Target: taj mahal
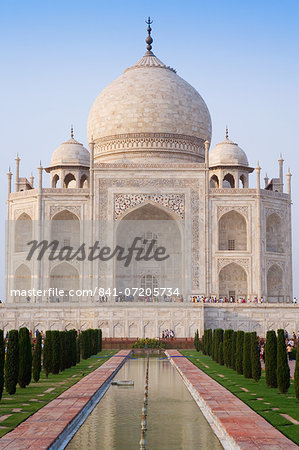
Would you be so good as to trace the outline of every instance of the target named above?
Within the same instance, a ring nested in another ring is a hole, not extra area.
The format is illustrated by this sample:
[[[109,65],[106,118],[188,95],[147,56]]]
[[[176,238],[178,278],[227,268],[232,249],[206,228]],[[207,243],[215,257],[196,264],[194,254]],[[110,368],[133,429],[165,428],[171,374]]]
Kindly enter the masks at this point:
[[[197,328],[201,335],[204,328],[230,328],[255,331],[263,337],[268,329],[286,328],[290,331],[299,330],[299,312],[292,302],[291,179],[290,169],[285,175],[282,155],[278,161],[276,177],[261,179],[259,163],[250,164],[250,148],[246,152],[233,139],[233,131],[223,133],[223,141],[211,148],[212,126],[208,107],[200,94],[173,69],[158,59],[152,48],[151,28],[149,23],[146,54],[99,94],[91,107],[87,123],[88,150],[79,142],[72,128],[70,137],[53,152],[46,167],[38,167],[38,179],[20,176],[21,162],[17,155],[14,174],[8,170],[6,253],[6,303],[1,305],[0,328],[8,329],[26,326],[32,330],[101,327],[104,337],[160,337],[163,329],[173,329],[176,337],[193,337]],[[167,248],[168,259],[133,262],[127,268],[121,261],[77,258],[66,261],[58,258],[28,258],[28,242],[52,241],[57,235],[61,246],[75,248],[79,242],[95,242],[113,249],[120,242],[132,241],[137,234],[145,250],[151,241],[154,247]],[[223,299],[218,303],[199,301],[204,298]]]

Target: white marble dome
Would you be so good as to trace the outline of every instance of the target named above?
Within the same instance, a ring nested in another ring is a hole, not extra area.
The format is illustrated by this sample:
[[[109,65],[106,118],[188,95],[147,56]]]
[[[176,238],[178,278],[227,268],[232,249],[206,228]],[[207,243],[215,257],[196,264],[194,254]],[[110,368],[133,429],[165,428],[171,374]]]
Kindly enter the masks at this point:
[[[248,167],[248,160],[246,155],[244,151],[236,144],[227,138],[222,142],[217,144],[209,153],[209,167],[224,166],[242,166]]]
[[[96,145],[95,150],[95,156],[97,152],[97,143],[112,139],[118,136],[124,138],[138,134],[150,134],[156,137],[176,135],[181,138],[186,137],[197,139],[198,145],[203,148],[204,141],[211,138],[211,118],[207,107],[204,101],[197,91],[188,83],[176,74],[175,70],[165,65],[155,55],[151,53],[146,55],[132,67],[126,69],[122,75],[110,84],[99,94],[91,108],[88,119],[87,133],[89,142],[93,139]]]
[[[72,136],[69,140],[63,143],[53,152],[50,164],[50,167],[61,166],[81,166],[90,167],[90,155],[88,150],[82,144],[77,141]]]

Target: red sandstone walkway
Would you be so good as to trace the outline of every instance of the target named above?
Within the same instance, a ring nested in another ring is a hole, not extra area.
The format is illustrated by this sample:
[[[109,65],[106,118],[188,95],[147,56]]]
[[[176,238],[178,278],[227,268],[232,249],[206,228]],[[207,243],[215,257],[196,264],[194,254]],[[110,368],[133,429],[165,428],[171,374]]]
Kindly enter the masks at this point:
[[[223,428],[236,445],[243,449],[273,449],[298,449],[297,445],[292,442],[244,403],[198,368],[190,361],[186,358],[178,358],[172,358],[174,365],[178,368],[201,398],[205,405],[205,409],[213,415],[216,420],[216,426]],[[170,356],[182,356],[177,350],[167,350],[166,353]]]
[[[120,356],[127,356],[131,350],[123,350],[117,353],[117,357],[112,357],[99,367],[38,411],[17,427],[12,431],[0,439],[0,449],[11,450],[38,449],[46,449],[52,444],[61,433],[73,420],[105,382],[116,370],[123,360]]]

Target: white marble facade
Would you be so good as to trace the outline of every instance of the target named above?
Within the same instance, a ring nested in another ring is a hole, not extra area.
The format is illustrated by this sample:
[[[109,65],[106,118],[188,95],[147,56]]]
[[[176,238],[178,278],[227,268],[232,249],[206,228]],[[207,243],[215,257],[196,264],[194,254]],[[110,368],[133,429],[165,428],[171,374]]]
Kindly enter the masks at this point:
[[[39,178],[36,188],[33,179],[20,178],[20,158],[16,158],[15,189],[12,193],[12,173],[8,172],[8,201],[6,305],[1,308],[2,327],[12,327],[24,325],[41,329],[52,328],[101,326],[107,337],[158,336],[162,329],[173,328],[180,337],[193,336],[196,328],[236,325],[265,332],[265,327],[273,323],[280,326],[286,321],[298,329],[298,320],[292,305],[285,304],[292,302],[291,222],[291,173],[286,174],[287,188],[284,192],[283,159],[279,159],[279,176],[261,185],[259,164],[255,169],[250,167],[245,152],[226,135],[225,140],[210,151],[211,121],[207,106],[196,90],[148,51],[138,63],[128,69],[99,95],[91,109],[88,121],[89,151],[72,137],[55,149],[49,167],[39,167]],[[183,302],[165,303],[115,302],[115,296],[100,304],[97,288],[120,288],[128,275],[121,271],[113,260],[106,263],[83,261],[65,262],[33,259],[28,261],[26,243],[33,239],[48,239],[59,224],[60,240],[67,246],[77,240],[105,242],[113,247],[122,224],[129,220],[142,221],[146,230],[163,242],[167,242],[167,233],[146,229],[147,222],[160,220],[172,227],[174,262],[158,266],[146,263],[135,276],[136,287],[147,286],[160,288],[167,279],[176,279]],[[239,304],[234,306],[191,304],[191,296],[206,296],[243,298],[247,300],[264,299],[264,305]],[[66,290],[91,290],[84,295],[60,297],[52,294],[24,296],[16,294],[12,290],[45,290],[56,287]],[[49,184],[43,181],[43,171],[50,174]],[[249,177],[254,170],[256,175],[251,183]],[[263,317],[262,321],[255,317],[257,311]]]

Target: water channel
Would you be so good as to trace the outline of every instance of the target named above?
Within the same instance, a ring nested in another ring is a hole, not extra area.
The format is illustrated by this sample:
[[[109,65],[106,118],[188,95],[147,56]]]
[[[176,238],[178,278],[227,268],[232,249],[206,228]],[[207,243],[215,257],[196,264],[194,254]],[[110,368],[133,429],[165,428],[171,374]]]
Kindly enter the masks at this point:
[[[167,450],[220,449],[222,446],[184,384],[182,378],[168,360],[161,360],[157,358],[150,358],[149,369],[149,391],[146,442],[146,449],[151,450]],[[138,450],[139,446],[141,427],[141,411],[143,403],[144,384],[146,365],[146,358],[139,358],[135,360],[129,359],[115,376],[115,380],[134,380],[134,387],[123,387],[111,385],[104,396],[66,447],[68,450],[97,449]]]

